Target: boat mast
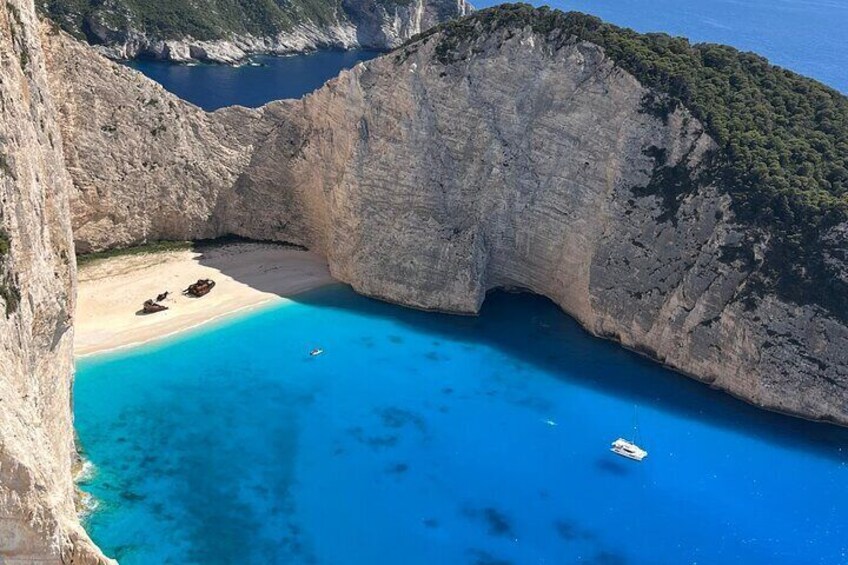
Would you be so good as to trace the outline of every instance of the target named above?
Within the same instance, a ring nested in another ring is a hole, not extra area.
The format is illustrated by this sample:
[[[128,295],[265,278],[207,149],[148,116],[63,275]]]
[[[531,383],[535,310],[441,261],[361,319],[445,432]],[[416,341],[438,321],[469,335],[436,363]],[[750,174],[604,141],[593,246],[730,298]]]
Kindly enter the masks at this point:
[[[633,410],[633,426],[632,443],[638,445],[638,430],[637,413],[636,406],[634,403]]]

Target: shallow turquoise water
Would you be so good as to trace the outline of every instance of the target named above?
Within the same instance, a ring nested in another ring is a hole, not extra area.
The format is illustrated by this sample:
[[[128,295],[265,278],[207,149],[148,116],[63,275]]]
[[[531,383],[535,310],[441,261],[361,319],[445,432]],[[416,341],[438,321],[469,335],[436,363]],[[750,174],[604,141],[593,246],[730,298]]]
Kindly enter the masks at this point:
[[[299,296],[296,303],[267,310],[159,345],[81,361],[75,388],[76,421],[83,446],[99,472],[85,488],[101,501],[89,524],[93,539],[124,564],[187,563],[459,564],[624,563],[848,563],[848,431],[762,412],[586,334],[547,300],[529,295],[493,294],[478,318],[421,313],[358,297],[345,287],[332,287]],[[640,465],[609,453],[609,442],[630,430],[637,405],[640,441],[651,453]],[[317,345],[327,350],[320,358],[306,354]]]

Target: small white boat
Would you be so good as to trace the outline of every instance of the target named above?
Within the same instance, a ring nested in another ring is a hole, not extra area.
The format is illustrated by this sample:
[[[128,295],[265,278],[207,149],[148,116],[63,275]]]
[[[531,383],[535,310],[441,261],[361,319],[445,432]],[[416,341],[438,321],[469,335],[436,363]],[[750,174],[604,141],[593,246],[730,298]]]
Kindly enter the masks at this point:
[[[641,461],[648,455],[647,451],[641,448],[634,443],[619,437],[618,439],[611,444],[611,451],[621,456],[637,461]]]
[[[616,454],[629,459],[637,461],[641,461],[648,456],[648,452],[637,445],[638,431],[638,425],[636,415],[636,406],[634,406],[633,421],[633,440],[631,441],[620,437],[611,444],[611,451]]]
[[[314,348],[316,349],[311,350],[309,354],[309,355],[313,357],[318,356],[324,353],[324,350],[319,348]]]

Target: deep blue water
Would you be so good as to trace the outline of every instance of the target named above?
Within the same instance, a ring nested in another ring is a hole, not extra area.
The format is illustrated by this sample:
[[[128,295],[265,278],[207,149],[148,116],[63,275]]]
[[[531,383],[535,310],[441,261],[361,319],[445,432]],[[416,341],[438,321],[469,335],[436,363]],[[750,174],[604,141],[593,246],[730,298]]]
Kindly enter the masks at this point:
[[[557,0],[553,2],[531,2],[538,5],[547,4],[563,10],[576,10],[594,14],[608,21],[644,32],[656,31],[685,36],[695,41],[727,44],[764,55],[774,63],[819,80],[848,94],[848,0]],[[378,56],[380,52],[363,50],[347,52],[330,51],[287,57],[256,57],[259,67],[244,66],[235,68],[213,65],[184,66],[152,61],[133,62],[133,66],[181,97],[207,110],[238,104],[252,108],[280,98],[297,98],[316,89],[343,69],[352,67],[358,62]],[[489,0],[473,2],[481,8],[499,3]]]
[[[270,101],[288,98],[298,98],[318,88],[341,71],[355,66],[358,62],[371,59],[379,55],[380,51],[366,50],[347,51],[321,51],[308,54],[283,57],[257,56],[252,59],[258,66],[247,65],[236,67],[220,65],[178,65],[159,61],[145,60],[133,61],[128,64],[154,80],[176,95],[208,111],[231,105],[258,107]]]
[[[555,0],[550,2],[529,2],[536,5],[548,5],[565,11],[575,10],[596,15],[607,21],[643,32],[661,32],[687,37],[696,42],[707,42],[727,44],[746,51],[754,51],[766,57],[773,63],[818,80],[848,94],[848,0]],[[501,3],[490,0],[478,0],[473,4],[478,7],[486,7]]]
[[[81,441],[99,473],[85,488],[101,501],[88,526],[95,541],[125,564],[191,563],[376,565],[383,564],[733,564],[848,564],[848,431],[763,412],[664,369],[610,343],[590,337],[546,299],[527,295],[493,294],[478,318],[423,313],[365,299],[338,285],[299,296],[297,302],[256,313],[161,344],[81,361],[75,388],[76,422]],[[651,454],[642,464],[622,459],[607,451],[611,440],[630,433],[636,412],[640,442]],[[327,352],[313,359],[306,353],[317,345]]]

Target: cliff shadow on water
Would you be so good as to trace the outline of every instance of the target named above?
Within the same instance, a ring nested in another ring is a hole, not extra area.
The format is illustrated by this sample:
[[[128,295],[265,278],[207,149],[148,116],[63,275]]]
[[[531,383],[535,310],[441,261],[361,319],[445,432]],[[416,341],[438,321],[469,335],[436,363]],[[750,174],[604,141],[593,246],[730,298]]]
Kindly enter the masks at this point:
[[[346,285],[339,284],[288,297],[295,302],[316,307],[340,309],[362,316],[384,318],[409,327],[415,331],[455,341],[492,347],[521,362],[533,365],[563,381],[589,388],[632,404],[671,412],[686,419],[721,428],[796,450],[839,461],[848,459],[848,429],[833,425],[805,420],[761,409],[667,368],[611,341],[592,336],[548,298],[527,292],[490,291],[478,317],[415,310],[358,295]],[[201,263],[220,269],[214,258],[201,258]],[[239,281],[255,287],[257,281]],[[238,274],[221,271],[238,280]],[[260,288],[263,292],[274,292],[272,288]]]

